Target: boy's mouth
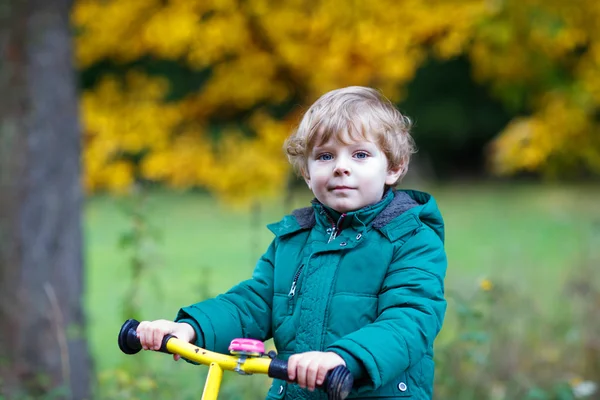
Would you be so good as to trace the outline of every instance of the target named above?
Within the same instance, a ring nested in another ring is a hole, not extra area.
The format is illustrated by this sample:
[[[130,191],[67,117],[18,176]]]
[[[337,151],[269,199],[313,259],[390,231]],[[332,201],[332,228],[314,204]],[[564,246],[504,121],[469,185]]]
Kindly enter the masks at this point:
[[[351,187],[345,186],[339,185],[341,186],[335,186],[330,189],[330,190],[334,191],[338,191],[353,190],[353,188]]]

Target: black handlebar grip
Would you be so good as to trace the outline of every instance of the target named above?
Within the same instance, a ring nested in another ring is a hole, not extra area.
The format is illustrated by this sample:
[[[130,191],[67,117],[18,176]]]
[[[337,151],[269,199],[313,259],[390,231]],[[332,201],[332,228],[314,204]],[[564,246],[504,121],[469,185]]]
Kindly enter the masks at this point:
[[[142,348],[141,344],[137,335],[136,330],[139,324],[138,320],[132,319],[128,319],[122,326],[119,333],[118,338],[118,344],[120,349],[123,353],[131,355],[139,352]]]
[[[163,337],[163,338],[160,349],[157,351],[169,354],[171,354],[167,349],[166,345],[168,341],[172,338],[176,338],[177,337],[170,334],[168,334]]]
[[[288,365],[287,361],[278,358],[274,358],[271,362],[268,369],[268,375],[269,377],[283,380],[287,381],[289,380],[288,375]]]
[[[327,373],[323,384],[317,387],[326,392],[330,400],[344,400],[349,394],[353,385],[353,377],[349,370],[345,366],[340,365]],[[274,378],[289,381],[287,361],[276,358],[272,360],[268,370],[268,376]]]
[[[118,344],[121,351],[126,354],[130,355],[138,353],[142,348],[141,344],[136,332],[139,322],[134,319],[129,319],[121,327],[118,338]],[[164,336],[160,347],[159,352],[168,353],[166,346],[167,341],[175,336],[169,334]]]
[[[344,400],[349,394],[352,389],[354,380],[350,371],[344,366],[341,365],[328,372],[322,385],[325,391],[328,395],[328,398],[334,400]]]

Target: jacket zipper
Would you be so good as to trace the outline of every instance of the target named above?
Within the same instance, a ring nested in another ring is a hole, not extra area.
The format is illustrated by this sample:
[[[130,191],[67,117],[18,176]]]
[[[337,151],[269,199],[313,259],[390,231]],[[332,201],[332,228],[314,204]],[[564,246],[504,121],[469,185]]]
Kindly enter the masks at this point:
[[[347,214],[344,213],[340,215],[340,217],[336,224],[327,214],[327,216],[329,220],[332,224],[331,232],[327,231],[331,234],[330,235],[327,243],[329,243],[336,238],[340,231],[340,226],[342,222],[345,218]]]
[[[293,301],[295,294],[299,277],[303,269],[304,265],[303,263],[298,269],[295,274],[292,283],[288,296],[289,300],[288,301],[288,314],[291,314],[293,310]]]
[[[289,296],[293,298],[294,297],[297,283],[298,280],[301,272],[304,266],[304,264],[302,264],[297,271],[295,275],[291,286],[290,291],[288,295]]]

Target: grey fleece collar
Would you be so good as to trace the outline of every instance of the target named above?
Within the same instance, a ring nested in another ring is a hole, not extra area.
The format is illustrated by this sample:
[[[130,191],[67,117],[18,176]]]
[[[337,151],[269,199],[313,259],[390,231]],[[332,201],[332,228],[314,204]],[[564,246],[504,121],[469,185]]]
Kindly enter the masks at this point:
[[[314,211],[313,207],[304,207],[306,208],[297,209],[292,212],[292,214],[296,219],[299,224],[303,229],[312,228],[316,223]]]
[[[412,208],[420,204],[415,201],[409,195],[404,192],[394,191],[394,197],[388,206],[373,220],[372,225],[373,227],[378,229],[384,226],[397,217]],[[304,207],[306,208],[297,209],[292,212],[292,214],[296,219],[301,228],[305,229],[312,228],[316,223],[313,207]]]

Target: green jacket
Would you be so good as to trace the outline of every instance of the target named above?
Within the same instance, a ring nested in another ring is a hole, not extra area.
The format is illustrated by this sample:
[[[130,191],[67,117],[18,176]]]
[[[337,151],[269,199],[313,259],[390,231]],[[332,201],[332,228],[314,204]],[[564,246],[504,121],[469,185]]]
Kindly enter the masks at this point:
[[[432,196],[418,191],[388,191],[381,202],[350,213],[340,215],[314,201],[312,207],[298,210],[269,227],[276,237],[258,262],[252,277],[219,296],[181,309],[176,320],[189,323],[195,328],[198,338],[196,344],[210,350],[227,353],[228,345],[233,338],[244,337],[266,340],[272,337],[280,357],[284,359],[295,353],[315,350],[336,352],[343,358],[356,379],[351,398],[397,398],[432,399],[434,369],[433,342],[441,328],[445,312],[444,281],[447,263],[444,247],[443,220]],[[326,399],[320,391],[311,392],[279,380],[274,380],[267,399]]]

